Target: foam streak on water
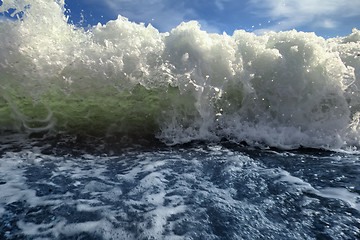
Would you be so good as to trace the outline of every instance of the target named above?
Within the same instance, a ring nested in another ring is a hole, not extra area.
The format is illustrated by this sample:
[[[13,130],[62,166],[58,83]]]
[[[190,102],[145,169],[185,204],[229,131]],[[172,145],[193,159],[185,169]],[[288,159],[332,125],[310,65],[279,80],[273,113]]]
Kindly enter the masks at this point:
[[[271,33],[259,36],[240,30],[230,35],[210,34],[201,30],[197,21],[183,23],[168,33],[161,33],[150,25],[136,24],[120,16],[113,21],[84,29],[68,22],[63,0],[3,0],[0,13],[15,8],[14,17],[19,16],[18,20],[0,21],[0,239],[244,239],[360,239],[360,170],[358,149],[360,145],[360,31],[355,29],[349,36],[326,40],[313,34],[294,31]]]
[[[111,156],[103,150],[101,155],[83,152],[74,155],[69,148],[49,146],[37,147],[38,143],[28,144],[20,150],[9,148],[15,144],[3,144],[1,148],[0,175],[0,238],[5,239],[184,239],[355,239],[360,236],[360,211],[359,164],[358,157],[339,153],[302,151],[288,152],[260,151],[242,148],[235,145],[189,145],[185,147],[166,147],[155,149],[125,149]],[[52,151],[60,153],[65,150],[67,154],[47,154]]]
[[[337,149],[359,147],[360,96],[358,90],[360,82],[360,33],[356,28],[350,36],[326,40],[313,34],[294,31],[275,33],[271,32],[259,37],[241,30],[233,32],[233,36],[205,33],[195,21],[180,24],[169,33],[160,33],[154,27],[131,22],[121,16],[116,20],[85,30],[67,22],[63,1],[20,0],[16,1],[4,1],[0,11],[6,11],[11,8],[24,12],[20,20],[0,22],[0,128],[4,130],[33,132],[48,131],[87,135],[106,136],[116,135],[143,138],[154,136],[169,144],[183,143],[195,140],[216,140],[224,138],[253,145],[259,144],[282,148],[296,148],[300,146]]]

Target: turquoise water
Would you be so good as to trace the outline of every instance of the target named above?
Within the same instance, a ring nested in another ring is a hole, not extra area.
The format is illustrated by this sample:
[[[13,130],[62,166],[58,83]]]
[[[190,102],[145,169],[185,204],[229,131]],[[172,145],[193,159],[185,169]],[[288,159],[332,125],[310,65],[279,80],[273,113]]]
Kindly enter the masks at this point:
[[[327,39],[308,33],[293,31],[265,33],[262,37],[239,29],[231,35],[208,34],[194,21],[181,24],[168,33],[161,33],[150,25],[136,24],[120,16],[112,21],[85,29],[69,24],[62,1],[5,1],[0,8],[1,13],[10,9],[21,12],[19,20],[5,20],[0,23],[0,214],[0,239],[355,239],[360,238],[359,120],[360,114],[359,76],[360,72],[360,32],[356,28],[349,36]]]

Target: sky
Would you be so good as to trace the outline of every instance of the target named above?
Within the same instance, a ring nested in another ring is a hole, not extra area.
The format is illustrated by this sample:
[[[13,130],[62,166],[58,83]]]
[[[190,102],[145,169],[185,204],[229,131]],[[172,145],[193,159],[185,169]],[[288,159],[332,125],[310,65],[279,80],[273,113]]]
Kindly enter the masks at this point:
[[[210,32],[221,33],[225,32],[230,35],[237,29],[241,29],[258,34],[271,30],[275,32],[295,29],[299,31],[314,32],[318,35],[328,38],[329,37],[344,36],[350,34],[353,28],[360,28],[360,0],[105,0],[101,1],[95,0],[66,0],[67,7],[71,10],[72,20],[77,23],[80,19],[80,15],[81,9],[86,21],[83,23],[93,25],[98,22],[105,23],[112,19],[116,19],[119,14],[127,18],[132,21],[148,24],[150,23],[161,32],[167,32],[184,21],[197,20],[201,25],[203,30]]]
[[[225,33],[232,35],[234,30],[241,29],[261,35],[264,31],[282,31],[295,29],[299,31],[314,32],[318,35],[326,38],[349,35],[354,27],[360,29],[360,0],[102,0],[65,0],[66,6],[70,11],[70,19],[74,24],[95,25],[99,22],[103,24],[110,20],[115,20],[119,14],[133,22],[151,24],[161,32],[168,32],[184,21],[197,20],[201,25],[202,29],[212,33]]]

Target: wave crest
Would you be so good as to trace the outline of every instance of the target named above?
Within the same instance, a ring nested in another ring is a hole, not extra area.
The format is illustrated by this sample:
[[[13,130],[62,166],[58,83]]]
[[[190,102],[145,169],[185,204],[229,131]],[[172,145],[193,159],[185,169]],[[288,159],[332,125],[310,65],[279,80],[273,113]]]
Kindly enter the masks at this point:
[[[245,141],[250,144],[261,144],[282,148],[295,148],[300,146],[330,148],[359,147],[359,134],[360,96],[358,91],[360,82],[360,31],[354,29],[352,34],[342,38],[324,39],[313,34],[293,31],[275,33],[270,32],[260,36],[240,30],[234,32],[233,36],[206,33],[195,20],[181,24],[169,33],[161,33],[151,25],[137,24],[120,17],[103,25],[98,25],[86,30],[68,23],[63,2],[57,1],[33,0],[30,5],[27,1],[8,1],[0,7],[1,12],[13,7],[24,12],[20,20],[1,22],[0,28],[0,127],[4,130],[31,131],[50,130],[60,132],[106,136],[116,134],[140,137],[152,135],[169,144],[183,143],[194,140],[218,140],[224,138],[238,142]]]

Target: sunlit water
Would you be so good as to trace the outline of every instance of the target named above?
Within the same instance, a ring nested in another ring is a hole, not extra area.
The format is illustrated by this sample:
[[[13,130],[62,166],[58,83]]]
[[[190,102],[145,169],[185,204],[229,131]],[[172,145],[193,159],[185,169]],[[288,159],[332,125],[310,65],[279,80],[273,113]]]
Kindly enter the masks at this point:
[[[120,16],[117,20],[84,29],[68,21],[63,1],[41,0],[4,0],[0,12],[10,10],[16,19],[0,21],[0,239],[360,239],[360,233],[360,93],[360,31],[355,28],[349,36],[327,39],[308,33],[293,31],[276,33],[270,32],[260,36],[240,30],[231,35],[210,34],[202,30],[197,22],[182,23],[169,33],[161,33],[150,25],[136,24]]]

